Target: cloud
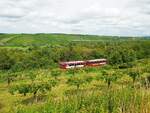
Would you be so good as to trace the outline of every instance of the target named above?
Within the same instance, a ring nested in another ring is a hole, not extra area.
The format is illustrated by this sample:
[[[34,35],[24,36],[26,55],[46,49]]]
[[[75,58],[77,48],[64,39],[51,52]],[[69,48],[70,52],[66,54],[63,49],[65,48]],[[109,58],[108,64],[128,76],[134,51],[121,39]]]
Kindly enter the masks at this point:
[[[49,33],[53,32],[60,33],[78,33],[82,34],[86,33],[87,34],[110,35],[150,35],[150,31],[149,30],[150,26],[149,22],[150,18],[150,0],[4,0],[0,2],[0,32],[19,33],[36,33],[40,32]]]

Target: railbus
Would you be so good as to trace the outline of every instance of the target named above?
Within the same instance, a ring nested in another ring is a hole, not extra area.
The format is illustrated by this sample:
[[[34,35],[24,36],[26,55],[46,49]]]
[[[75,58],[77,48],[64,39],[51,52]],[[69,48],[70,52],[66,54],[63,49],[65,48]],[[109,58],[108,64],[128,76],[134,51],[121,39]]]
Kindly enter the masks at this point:
[[[59,64],[61,69],[66,69],[77,68],[86,67],[93,66],[91,67],[96,66],[100,66],[108,64],[107,63],[107,59],[95,59],[91,60],[79,61],[75,61],[61,62]]]

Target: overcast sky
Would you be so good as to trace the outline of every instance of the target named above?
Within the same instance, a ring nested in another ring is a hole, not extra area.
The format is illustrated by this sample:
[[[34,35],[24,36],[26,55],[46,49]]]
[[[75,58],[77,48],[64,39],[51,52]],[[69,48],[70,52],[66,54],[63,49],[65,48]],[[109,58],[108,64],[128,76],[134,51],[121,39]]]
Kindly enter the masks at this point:
[[[109,35],[132,35],[130,36],[139,35],[150,35],[150,0],[0,0],[0,32],[11,33],[69,33],[86,34]]]

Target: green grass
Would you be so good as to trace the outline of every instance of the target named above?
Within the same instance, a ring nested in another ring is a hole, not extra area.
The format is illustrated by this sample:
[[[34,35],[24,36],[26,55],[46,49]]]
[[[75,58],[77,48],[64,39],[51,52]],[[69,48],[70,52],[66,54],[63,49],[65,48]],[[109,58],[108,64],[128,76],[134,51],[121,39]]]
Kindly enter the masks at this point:
[[[120,37],[104,36],[87,35],[75,35],[67,34],[69,35],[65,34],[0,34],[0,42],[1,46],[12,46],[10,47],[15,46],[15,47],[22,46],[30,46],[32,45],[43,46],[51,44],[55,44],[56,45],[58,44],[62,44],[70,42],[78,42],[76,43],[81,42],[81,43],[84,42],[88,42],[86,43],[90,42],[113,41],[120,41],[135,40],[134,38],[126,37],[118,38]],[[143,40],[145,39],[139,37],[135,39],[138,40],[140,39]]]
[[[114,113],[149,113],[150,107],[150,93],[149,89],[145,89],[143,86],[139,87],[140,78],[136,80],[136,84],[137,84],[135,88],[132,87],[132,79],[126,74],[122,75],[124,80],[120,79],[112,83],[112,87],[109,89],[107,88],[107,84],[102,80],[97,79],[97,76],[102,76],[101,74],[102,68],[94,68],[89,72],[81,71],[77,72],[74,76],[82,77],[87,76],[92,76],[94,80],[90,83],[81,85],[82,86],[78,89],[74,86],[67,84],[66,81],[72,76],[63,71],[61,75],[56,79],[59,79],[59,85],[53,87],[51,91],[49,91],[43,95],[39,93],[38,95],[39,101],[35,102],[32,94],[27,94],[27,97],[17,93],[15,95],[11,95],[8,91],[10,87],[17,84],[26,83],[30,83],[31,81],[26,75],[30,71],[28,70],[18,73],[19,75],[11,84],[10,86],[7,86],[7,82],[5,80],[1,81],[0,86],[0,113],[109,113],[107,112]],[[35,80],[39,81],[43,81],[51,78],[51,69],[38,69],[34,70],[29,70],[37,74],[36,78]],[[149,59],[144,59],[136,62],[136,64],[133,68],[137,67],[140,69],[146,68],[149,64]],[[124,72],[128,69],[122,69],[120,71]],[[125,82],[123,86],[122,87],[122,82]],[[2,75],[6,72],[1,72]],[[128,81],[128,84],[125,83]]]
[[[42,82],[46,81],[53,77],[51,76],[52,68],[48,68],[44,69],[43,68],[30,70],[31,69],[27,69],[19,72],[14,72],[18,74],[13,80],[9,86],[8,86],[6,77],[7,71],[0,71],[0,113],[149,113],[150,109],[150,90],[145,87],[142,82],[142,78],[150,74],[150,58],[144,58],[146,59],[137,60],[133,62],[133,67],[124,69],[117,69],[116,70],[117,66],[112,67],[108,72],[118,71],[122,73],[120,78],[115,81],[113,81],[109,89],[107,85],[107,82],[102,79],[102,74],[103,68],[95,68],[76,70],[76,73],[73,75],[63,70],[58,78],[59,84],[46,92],[44,93],[38,92],[37,99],[38,101],[35,100],[32,93],[28,93],[25,97],[17,92],[13,95],[9,94],[9,90],[14,86],[22,84],[30,84],[33,82]],[[31,46],[35,45],[38,46],[42,46],[51,45],[55,46],[63,44],[63,48],[67,44],[71,42],[79,43],[83,44],[82,46],[76,47],[77,50],[88,52],[93,49],[91,44],[95,43],[100,46],[98,42],[115,42],[113,43],[120,41],[127,43],[125,46],[130,42],[129,46],[134,45],[132,41],[137,41],[135,44],[138,42],[145,41],[141,44],[149,44],[149,41],[147,41],[143,38],[122,37],[122,38],[117,37],[105,36],[83,35],[76,35],[68,34],[70,35],[62,34],[0,34],[0,48],[17,49],[27,49]],[[76,86],[76,83],[72,84],[68,84],[67,82],[72,76],[76,76],[80,79],[84,79],[88,76],[93,78],[92,82],[84,83],[80,85],[79,90]],[[138,77],[133,85],[132,78],[128,75],[127,71],[133,68],[135,68],[141,71],[139,78]],[[31,79],[28,75],[32,73],[36,75],[33,81]],[[101,51],[101,48],[98,48],[97,51]],[[88,46],[90,48],[85,48]],[[88,44],[86,46],[84,44]],[[146,48],[149,46],[145,46]]]

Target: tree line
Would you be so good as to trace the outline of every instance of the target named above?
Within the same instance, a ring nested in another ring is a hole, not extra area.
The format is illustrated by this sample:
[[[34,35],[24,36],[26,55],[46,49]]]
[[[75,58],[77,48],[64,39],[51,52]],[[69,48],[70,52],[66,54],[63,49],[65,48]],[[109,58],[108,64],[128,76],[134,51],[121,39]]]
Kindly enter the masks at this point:
[[[16,49],[6,48],[0,48],[0,70],[16,70],[14,71],[20,70],[38,68],[56,67],[60,61],[80,60],[84,60],[102,58],[107,58],[110,65],[118,65],[129,66],[129,63],[138,59],[149,58],[150,54],[149,49],[150,41],[131,41],[133,42],[127,41],[122,41],[120,42],[77,42],[71,42],[67,44],[61,44],[42,46],[31,46],[26,49],[26,48],[21,49],[17,48]]]

